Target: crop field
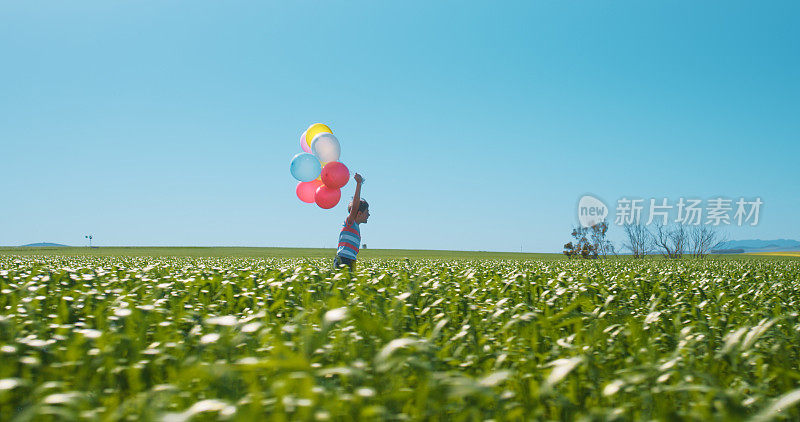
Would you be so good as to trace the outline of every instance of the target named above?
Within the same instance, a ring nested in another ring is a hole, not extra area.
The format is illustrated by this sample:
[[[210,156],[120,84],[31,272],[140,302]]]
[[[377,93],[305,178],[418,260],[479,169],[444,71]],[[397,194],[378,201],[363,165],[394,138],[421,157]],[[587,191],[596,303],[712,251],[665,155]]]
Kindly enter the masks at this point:
[[[336,248],[288,248],[266,247],[105,247],[97,248],[75,247],[0,247],[0,255],[14,255],[29,256],[34,255],[57,256],[103,256],[114,257],[133,256],[176,257],[279,258],[299,258],[334,259]],[[359,259],[385,258],[390,259],[403,259],[407,258],[418,259],[562,259],[565,255],[558,253],[530,253],[461,251],[419,250],[385,249],[360,249]]]
[[[773,256],[785,256],[800,257],[800,251],[787,251],[783,252],[766,252],[752,253],[752,255]]]
[[[332,270],[328,258],[7,255],[0,255],[0,420],[352,420],[800,420],[800,260],[786,257],[743,257],[698,261],[634,260],[570,261],[559,259],[367,259],[353,272]]]

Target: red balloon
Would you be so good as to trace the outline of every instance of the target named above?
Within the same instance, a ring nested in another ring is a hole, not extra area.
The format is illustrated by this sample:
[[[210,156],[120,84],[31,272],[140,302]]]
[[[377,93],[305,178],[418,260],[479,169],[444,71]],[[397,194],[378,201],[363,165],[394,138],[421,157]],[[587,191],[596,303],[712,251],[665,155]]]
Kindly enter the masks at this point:
[[[338,189],[344,186],[348,183],[350,176],[349,169],[342,163],[337,161],[333,161],[326,164],[323,168],[321,174],[322,181],[328,188]]]
[[[319,180],[316,179],[308,182],[299,182],[296,187],[296,194],[300,200],[306,203],[315,203],[315,195],[317,188],[324,184]]]
[[[339,201],[341,197],[341,192],[339,188],[334,189],[324,185],[318,187],[315,194],[315,201],[318,206],[324,209],[329,209],[334,207]]]

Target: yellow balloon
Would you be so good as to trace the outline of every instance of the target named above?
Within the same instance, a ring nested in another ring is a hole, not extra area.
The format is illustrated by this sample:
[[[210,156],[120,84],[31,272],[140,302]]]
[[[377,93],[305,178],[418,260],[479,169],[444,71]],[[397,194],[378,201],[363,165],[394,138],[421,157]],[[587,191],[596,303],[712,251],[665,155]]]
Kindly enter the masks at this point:
[[[310,148],[311,143],[315,136],[321,133],[332,133],[332,131],[327,125],[320,123],[317,123],[310,125],[306,132],[306,141]]]
[[[320,162],[321,166],[321,168],[325,168],[323,167],[328,163],[326,162]],[[319,176],[314,180],[322,181],[321,177],[321,173],[320,176]]]

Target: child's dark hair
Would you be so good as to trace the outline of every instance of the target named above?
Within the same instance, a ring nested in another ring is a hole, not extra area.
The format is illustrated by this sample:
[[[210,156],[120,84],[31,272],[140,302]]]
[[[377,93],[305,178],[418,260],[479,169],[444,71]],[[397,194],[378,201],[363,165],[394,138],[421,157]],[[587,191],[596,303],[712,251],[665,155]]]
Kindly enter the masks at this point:
[[[359,212],[363,212],[367,210],[369,206],[368,202],[366,200],[362,199],[361,199],[359,204],[358,211]],[[351,212],[352,208],[352,201],[348,206],[348,212]]]

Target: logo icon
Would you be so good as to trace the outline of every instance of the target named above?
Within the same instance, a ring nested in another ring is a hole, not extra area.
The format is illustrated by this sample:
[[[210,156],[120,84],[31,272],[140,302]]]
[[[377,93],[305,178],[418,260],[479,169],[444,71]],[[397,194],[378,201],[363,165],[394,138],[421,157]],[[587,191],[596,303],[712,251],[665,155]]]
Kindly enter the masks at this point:
[[[582,227],[591,227],[603,221],[608,215],[608,207],[599,199],[590,195],[585,195],[580,198],[578,205],[578,220]]]

